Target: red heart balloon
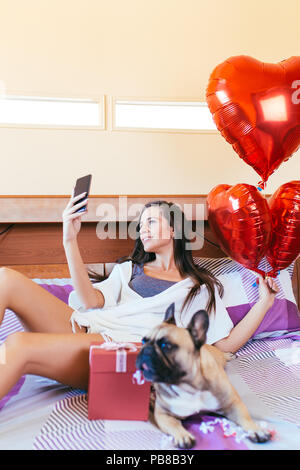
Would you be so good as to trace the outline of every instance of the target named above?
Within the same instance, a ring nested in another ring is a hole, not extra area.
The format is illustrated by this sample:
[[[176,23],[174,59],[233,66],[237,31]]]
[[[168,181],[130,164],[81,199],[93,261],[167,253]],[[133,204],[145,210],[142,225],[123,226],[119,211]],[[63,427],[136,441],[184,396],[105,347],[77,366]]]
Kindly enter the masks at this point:
[[[266,256],[268,261],[273,269],[273,272],[267,273],[275,278],[277,270],[282,270],[289,266],[292,262],[300,254],[300,181],[292,181],[281,186],[277,190],[268,201],[272,216],[272,232],[270,241]]]
[[[295,56],[275,64],[261,62],[248,56],[235,56],[228,59],[215,68],[210,77],[206,92],[206,99],[216,125],[221,134],[232,146],[236,153],[262,177],[262,188],[271,174],[299,148],[300,144],[300,57]]]
[[[259,263],[265,255],[269,243],[271,231],[271,216],[268,204],[266,200],[260,193],[255,186],[244,184],[239,184],[232,186],[221,184],[211,190],[207,197],[208,218],[209,224],[219,241],[222,250],[230,257],[244,266],[265,276],[265,273],[258,268]]]

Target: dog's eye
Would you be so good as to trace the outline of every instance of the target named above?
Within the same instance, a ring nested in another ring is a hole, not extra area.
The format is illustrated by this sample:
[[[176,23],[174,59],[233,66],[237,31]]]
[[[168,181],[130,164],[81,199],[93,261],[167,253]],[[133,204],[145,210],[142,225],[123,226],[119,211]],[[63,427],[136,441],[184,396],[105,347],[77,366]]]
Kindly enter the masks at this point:
[[[173,345],[170,343],[165,341],[161,343],[160,346],[162,350],[167,351],[171,350]]]

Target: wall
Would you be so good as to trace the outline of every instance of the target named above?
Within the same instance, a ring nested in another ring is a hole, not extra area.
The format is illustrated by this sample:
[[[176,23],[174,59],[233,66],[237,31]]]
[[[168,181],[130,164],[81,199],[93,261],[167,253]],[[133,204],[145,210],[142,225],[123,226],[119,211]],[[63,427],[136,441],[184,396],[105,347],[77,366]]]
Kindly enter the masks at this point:
[[[9,92],[73,96],[91,94],[111,96],[196,99],[203,100],[209,75],[216,65],[232,55],[246,54],[266,62],[276,62],[299,53],[299,35],[298,22],[300,6],[298,0],[254,0],[250,2],[235,0],[124,0],[1,0],[0,31],[0,80],[4,81]],[[0,152],[1,156],[0,195],[37,195],[70,194],[75,178],[90,172],[94,175],[92,194],[205,194],[215,185],[224,182],[230,184],[242,182],[255,184],[261,179],[254,171],[236,156],[231,147],[218,133],[208,134],[137,132],[53,130],[0,128]],[[271,193],[281,184],[299,177],[299,151],[270,178],[266,193]]]

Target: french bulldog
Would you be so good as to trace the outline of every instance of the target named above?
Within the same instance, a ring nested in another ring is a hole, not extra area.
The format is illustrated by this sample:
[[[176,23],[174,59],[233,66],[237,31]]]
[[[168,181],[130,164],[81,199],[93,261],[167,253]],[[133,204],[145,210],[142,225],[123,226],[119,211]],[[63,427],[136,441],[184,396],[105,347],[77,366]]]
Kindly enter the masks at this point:
[[[174,316],[175,305],[173,302],[166,311],[164,321],[150,332],[148,336],[143,338],[141,349],[137,357],[136,365],[138,369],[142,371],[145,379],[152,382],[155,391],[154,422],[163,432],[173,437],[175,446],[179,448],[192,448],[195,444],[195,437],[183,427],[181,420],[199,412],[219,412],[225,417],[241,426],[247,433],[248,438],[252,441],[258,443],[267,442],[271,437],[271,433],[254,422],[237,392],[230,382],[225,370],[226,361],[232,358],[232,355],[223,352],[214,346],[205,344],[207,331],[209,324],[209,318],[206,310],[199,310],[193,316],[187,328],[176,327]]]

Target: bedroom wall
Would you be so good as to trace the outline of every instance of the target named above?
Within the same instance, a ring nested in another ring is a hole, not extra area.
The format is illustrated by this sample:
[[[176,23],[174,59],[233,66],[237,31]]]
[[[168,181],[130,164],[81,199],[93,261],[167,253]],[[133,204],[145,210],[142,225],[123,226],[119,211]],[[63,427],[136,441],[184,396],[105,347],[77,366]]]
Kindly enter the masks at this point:
[[[216,65],[232,55],[246,54],[266,62],[276,62],[299,53],[299,0],[271,0],[244,2],[237,0],[150,0],[1,0],[0,31],[0,77],[9,92],[73,96],[88,94],[141,98],[204,99],[208,76]],[[37,195],[70,194],[76,176],[93,173],[92,194],[205,194],[214,186],[222,182],[232,184],[243,182],[256,184],[261,178],[237,156],[218,133],[119,132],[107,130],[103,131],[0,128],[0,150],[1,154],[0,195]],[[281,184],[299,177],[299,151],[269,179],[267,193],[272,193]]]

